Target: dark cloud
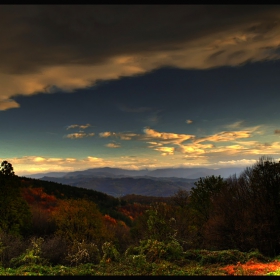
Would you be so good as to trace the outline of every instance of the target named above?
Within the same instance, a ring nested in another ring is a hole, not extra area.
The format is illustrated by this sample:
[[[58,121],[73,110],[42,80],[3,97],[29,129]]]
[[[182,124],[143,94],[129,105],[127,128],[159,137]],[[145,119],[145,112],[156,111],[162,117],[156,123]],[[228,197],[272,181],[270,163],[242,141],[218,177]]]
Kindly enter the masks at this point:
[[[123,54],[148,53],[161,50],[171,50],[179,48],[182,44],[204,36],[209,36],[239,26],[246,32],[254,32],[260,36],[273,28],[277,28],[278,24],[280,6],[264,5],[259,6],[255,5],[172,5],[8,5],[0,7],[1,29],[0,34],[1,38],[0,55],[0,70],[10,73],[20,73],[33,72],[44,66],[67,64],[97,64],[105,61],[112,56]]]
[[[276,129],[274,132],[274,134],[280,134],[280,129]]]
[[[226,52],[224,51],[226,50],[221,50],[219,51],[218,51],[209,56],[208,61],[211,62],[215,60],[216,60],[217,57]]]

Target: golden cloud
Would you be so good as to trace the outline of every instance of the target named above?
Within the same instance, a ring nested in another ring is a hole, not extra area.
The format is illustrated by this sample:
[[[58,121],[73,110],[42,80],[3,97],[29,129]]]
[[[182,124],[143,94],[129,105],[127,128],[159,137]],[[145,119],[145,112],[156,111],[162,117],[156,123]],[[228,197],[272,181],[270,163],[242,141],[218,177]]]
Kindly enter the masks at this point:
[[[113,148],[118,148],[121,146],[118,144],[113,143],[109,143],[105,145],[106,147]]]
[[[71,125],[66,128],[68,130],[69,129],[76,128],[85,129],[91,126],[90,124],[83,125],[73,124],[75,125]]]
[[[145,135],[144,135],[143,139],[147,140],[150,139],[150,140],[155,139],[159,141],[162,141],[166,143],[170,143],[179,144],[186,141],[190,139],[194,139],[194,135],[183,134],[169,133],[163,132],[159,132],[149,128],[145,128],[144,131]]]
[[[80,133],[76,133],[68,134],[64,137],[72,139],[78,139],[87,137],[91,137],[95,135],[95,133],[87,133],[89,134],[82,132],[78,132]]]
[[[276,6],[253,10],[252,6],[246,13],[237,12],[244,7],[236,7],[236,16],[231,18],[232,12],[225,7],[214,7],[209,18],[209,7],[172,7],[174,15],[161,6],[154,17],[155,13],[150,12],[151,7],[132,7],[133,11],[127,12],[126,8],[112,12],[116,7],[104,7],[78,8],[80,12],[77,16],[76,8],[66,7],[33,7],[32,13],[19,11],[16,7],[9,7],[12,17],[3,17],[5,30],[1,31],[2,38],[0,68],[0,110],[20,107],[12,98],[17,95],[30,95],[38,93],[52,93],[54,87],[67,91],[88,87],[94,85],[96,81],[116,79],[120,77],[145,73],[163,66],[169,66],[187,69],[204,69],[222,66],[235,66],[251,61],[258,61],[279,59],[278,49],[280,44],[279,8]],[[26,39],[24,31],[39,43],[34,45]],[[51,24],[44,26],[40,25],[43,16],[45,20],[51,18]],[[25,29],[16,28],[15,21],[24,23]],[[174,36],[166,38],[165,30],[170,30]],[[114,30],[118,28],[119,32],[106,35],[107,30]],[[188,19],[180,24],[180,29],[176,23],[181,18]],[[128,14],[134,14],[137,20],[129,18]],[[140,36],[131,36],[132,30]],[[97,37],[100,31],[105,37]],[[194,17],[197,13],[206,16]],[[93,40],[88,40],[89,35],[93,36]],[[0,12],[6,14],[4,7]],[[37,26],[29,23],[39,22]],[[115,15],[122,15],[118,19]],[[141,18],[141,25],[137,24]],[[12,51],[5,52],[6,48]],[[101,29],[97,31],[96,26]],[[110,45],[110,48],[103,47]],[[98,44],[94,43],[99,40]]]
[[[254,126],[256,127],[251,127],[243,130],[235,131],[223,131],[213,135],[208,136],[195,139],[195,143],[196,141],[198,143],[207,141],[216,142],[220,142],[233,141],[237,139],[244,138],[251,138],[254,132],[258,133],[262,133],[261,132],[257,130],[261,127],[259,126]]]
[[[113,135],[115,135],[115,133],[113,132],[102,132],[98,134],[100,135],[98,136],[105,138],[109,137]]]
[[[161,154],[164,156],[167,155],[173,155],[174,153],[175,148],[173,147],[157,147],[153,149],[162,153]]]

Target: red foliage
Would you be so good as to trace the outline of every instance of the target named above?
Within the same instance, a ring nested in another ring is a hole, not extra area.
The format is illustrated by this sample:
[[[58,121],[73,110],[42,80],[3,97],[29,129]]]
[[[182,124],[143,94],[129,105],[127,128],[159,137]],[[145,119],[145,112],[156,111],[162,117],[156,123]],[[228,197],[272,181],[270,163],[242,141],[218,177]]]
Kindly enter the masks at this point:
[[[33,206],[35,205],[44,210],[51,211],[57,206],[57,198],[53,195],[46,194],[43,190],[43,188],[34,188],[28,187],[30,188],[23,188],[22,190],[22,194],[28,204]]]
[[[109,222],[107,223],[115,225],[117,224],[117,221],[113,218],[106,214],[104,216],[105,222]]]
[[[226,271],[228,275],[236,276],[239,275],[264,275],[270,272],[276,271],[276,270],[280,268],[280,261],[276,260],[272,262],[268,263],[262,263],[253,261],[255,260],[251,260],[243,264],[238,263],[235,265],[229,265],[223,268],[222,269]]]

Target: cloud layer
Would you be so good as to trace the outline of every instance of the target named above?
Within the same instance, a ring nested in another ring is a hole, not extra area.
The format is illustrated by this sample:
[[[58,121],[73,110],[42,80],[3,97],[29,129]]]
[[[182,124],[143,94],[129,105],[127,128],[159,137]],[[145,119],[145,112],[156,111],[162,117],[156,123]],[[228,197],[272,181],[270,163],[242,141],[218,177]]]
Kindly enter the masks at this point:
[[[280,31],[280,6],[266,5],[229,5],[179,5],[120,5],[74,5],[6,5],[0,7],[0,14],[2,25],[6,27],[0,30],[1,41],[0,52],[0,110],[6,110],[12,108],[19,108],[19,104],[12,99],[17,95],[29,95],[39,93],[53,93],[59,89],[70,91],[91,86],[101,80],[117,79],[120,77],[141,74],[163,66],[169,66],[194,69],[203,69],[227,65],[239,65],[248,62],[279,59]],[[123,110],[145,111],[149,108],[132,109],[123,107]]]

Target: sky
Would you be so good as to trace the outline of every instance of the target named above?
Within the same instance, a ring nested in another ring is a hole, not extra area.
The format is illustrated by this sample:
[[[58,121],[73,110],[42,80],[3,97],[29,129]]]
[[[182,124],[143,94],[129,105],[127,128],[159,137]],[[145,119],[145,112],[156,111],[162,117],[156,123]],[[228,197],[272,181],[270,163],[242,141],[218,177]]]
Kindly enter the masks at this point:
[[[68,172],[99,167],[113,167],[129,169],[148,169],[184,167],[204,167],[211,168],[252,166],[261,156],[268,156],[280,161],[280,5],[92,5],[1,5],[0,10],[0,117],[0,160],[8,160],[13,166],[16,175],[22,176],[45,172]]]

